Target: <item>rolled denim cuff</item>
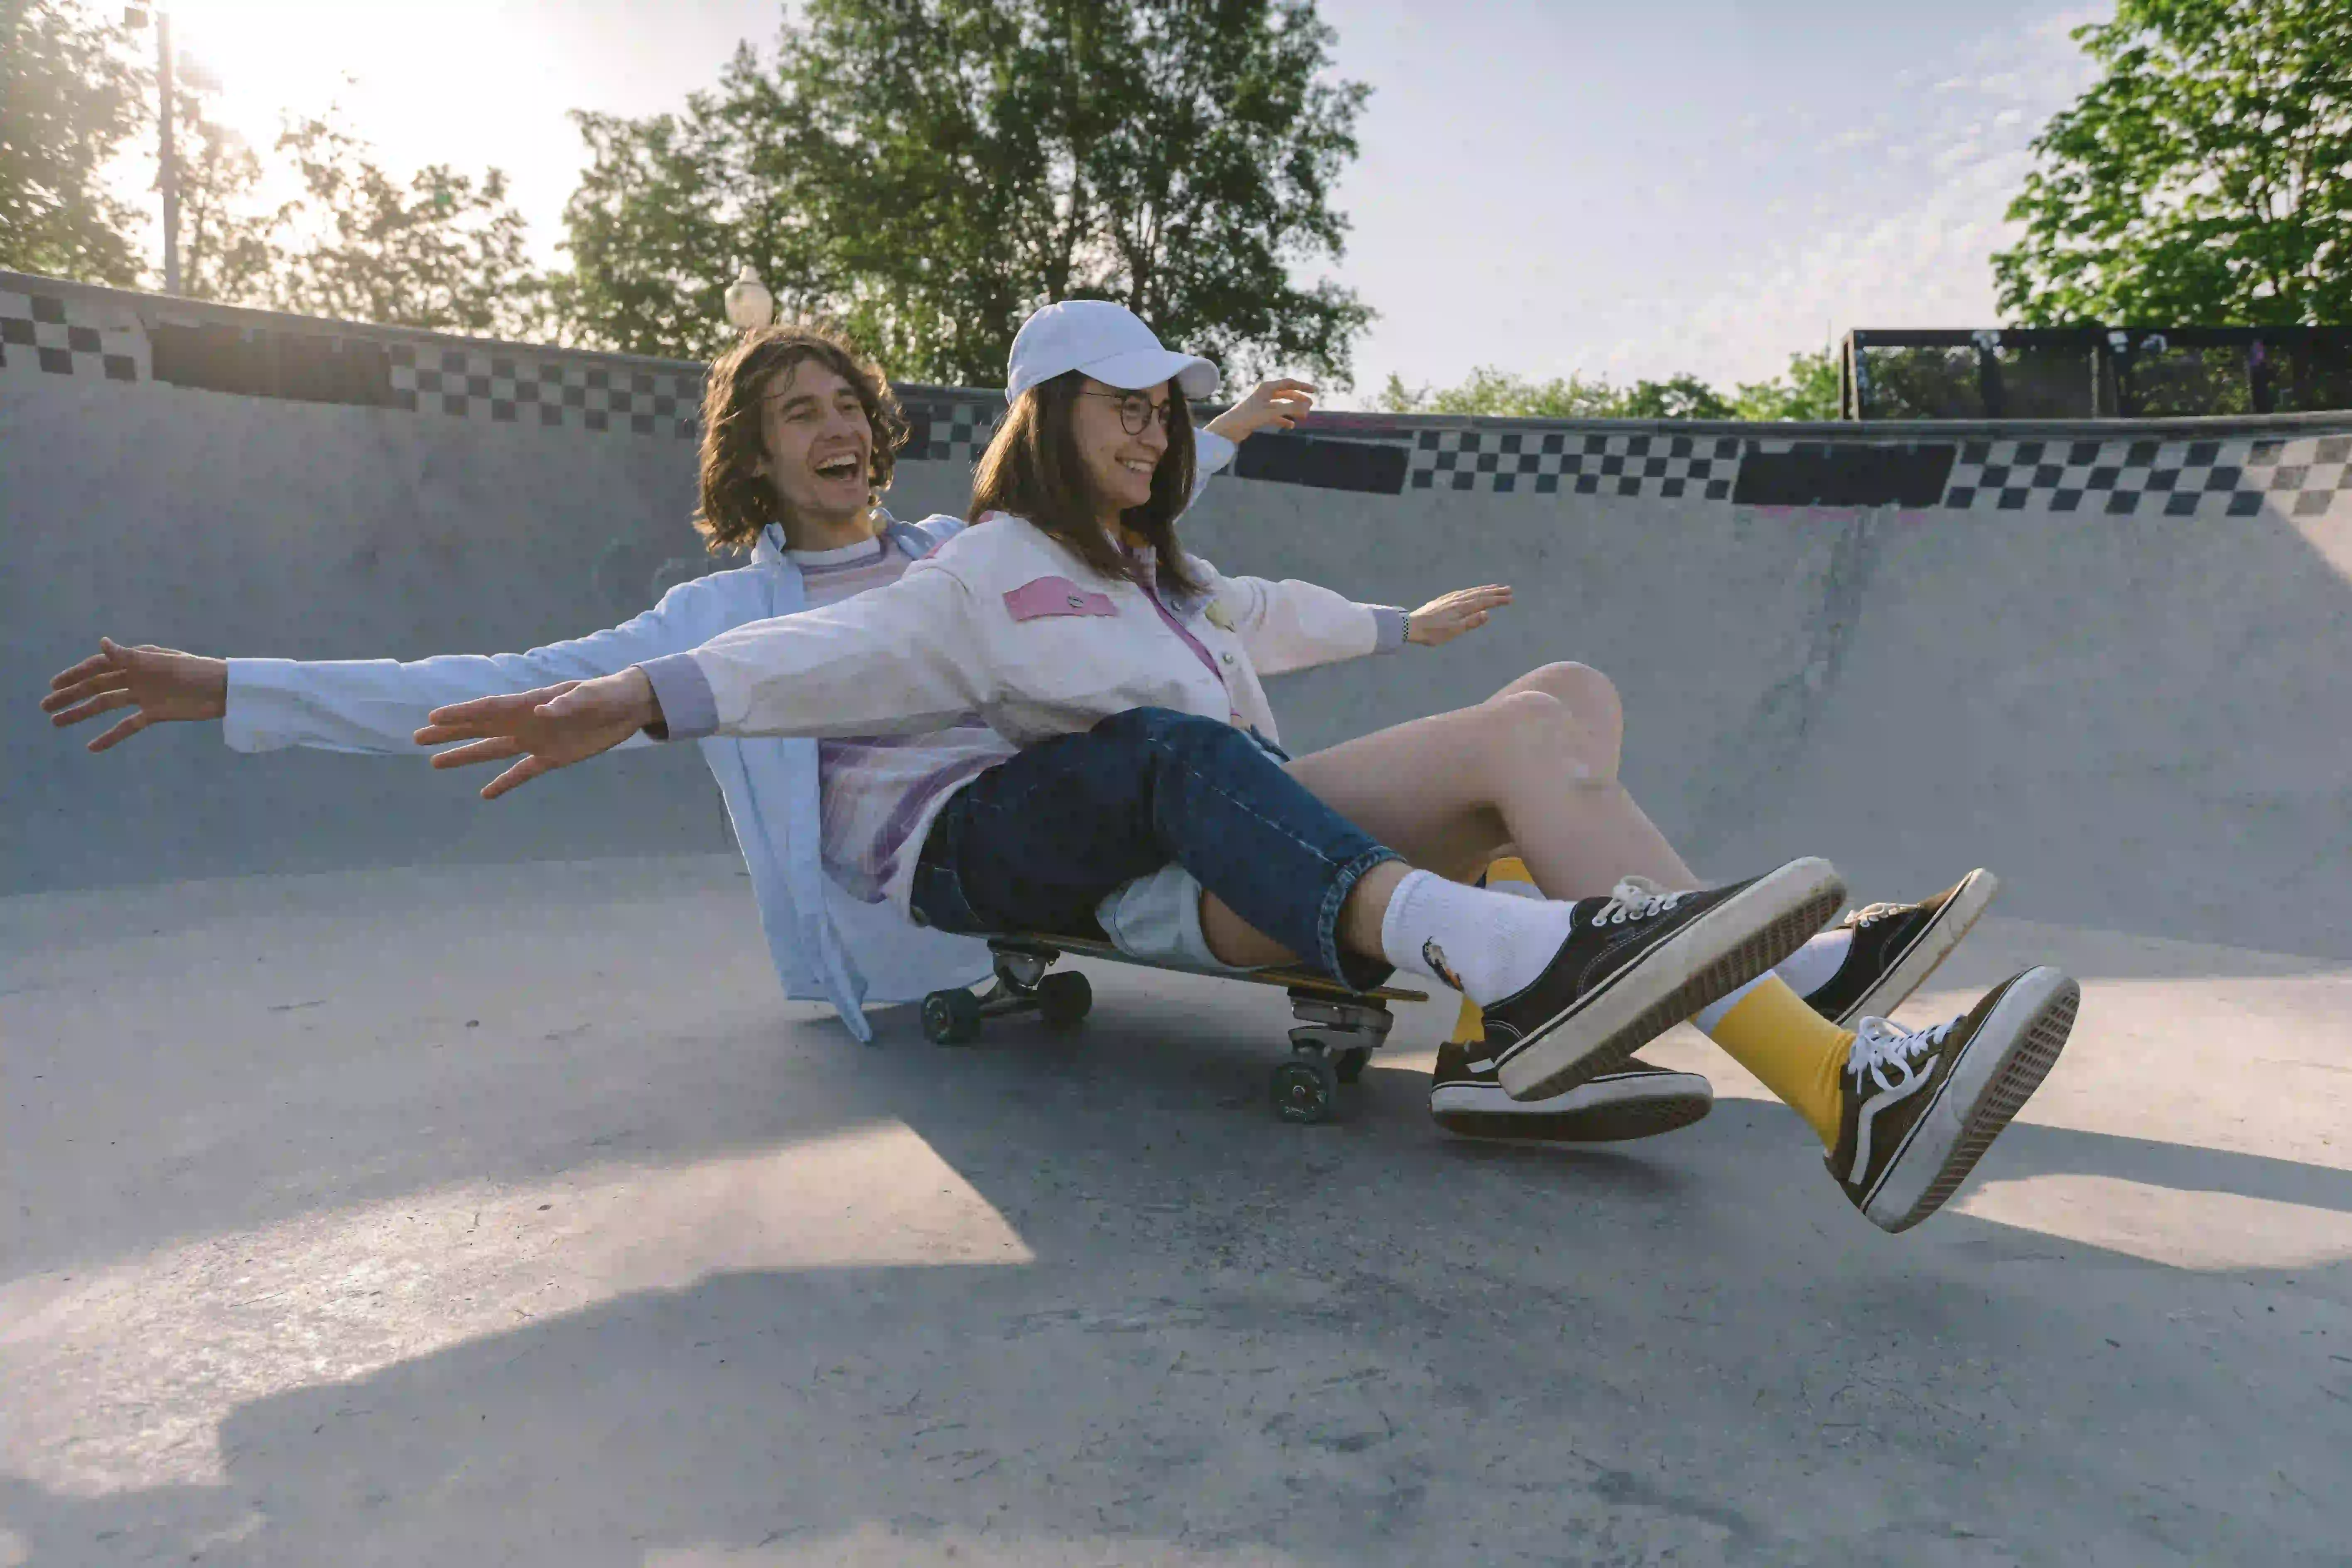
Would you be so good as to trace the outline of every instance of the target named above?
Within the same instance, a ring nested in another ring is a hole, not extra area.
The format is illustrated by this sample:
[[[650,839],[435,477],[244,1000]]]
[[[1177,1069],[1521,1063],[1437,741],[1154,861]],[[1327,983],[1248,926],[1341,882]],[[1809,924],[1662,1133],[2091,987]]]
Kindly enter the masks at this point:
[[[690,653],[679,653],[652,659],[635,666],[647,676],[663,717],[644,729],[653,739],[672,741],[697,739],[717,734],[719,725],[715,697],[708,679]]]
[[[1370,605],[1376,623],[1375,653],[1393,653],[1404,647],[1409,613],[1400,606]]]
[[[1317,914],[1318,957],[1325,973],[1357,990],[1371,990],[1382,984],[1393,972],[1393,966],[1382,960],[1346,952],[1339,939],[1339,914],[1355,886],[1367,872],[1388,860],[1402,860],[1403,856],[1385,847],[1374,846],[1341,868],[1328,889]]]

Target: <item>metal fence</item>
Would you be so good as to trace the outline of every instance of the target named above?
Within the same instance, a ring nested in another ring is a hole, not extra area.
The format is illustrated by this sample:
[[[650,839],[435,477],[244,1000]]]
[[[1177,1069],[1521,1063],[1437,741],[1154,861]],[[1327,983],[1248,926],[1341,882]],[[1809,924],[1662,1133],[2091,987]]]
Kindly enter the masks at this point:
[[[2085,328],[1953,331],[1854,331],[1843,346],[1841,414],[1847,420],[2151,418],[2352,410],[2352,327]]]

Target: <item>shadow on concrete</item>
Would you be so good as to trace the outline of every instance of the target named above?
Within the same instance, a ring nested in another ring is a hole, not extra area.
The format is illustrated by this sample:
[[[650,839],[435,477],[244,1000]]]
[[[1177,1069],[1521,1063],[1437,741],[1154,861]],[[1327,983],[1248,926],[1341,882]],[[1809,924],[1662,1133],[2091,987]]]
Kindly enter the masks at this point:
[[[635,1291],[383,1368],[239,1404],[218,1433],[222,1481],[82,1498],[0,1482],[0,1514],[41,1563],[209,1563],[812,1561],[1418,1563],[1522,1551],[1650,1562],[2069,1561],[2130,1544],[2138,1561],[2317,1561],[2343,1520],[2311,1422],[2339,1414],[2352,1363],[2280,1336],[2297,1302],[2352,1300],[2343,1260],[2283,1269],[2189,1270],[1954,1212],[1902,1238],[1871,1232],[1830,1188],[1809,1135],[1780,1107],[1727,1100],[1707,1124],[1636,1151],[1484,1147],[1445,1138],[1424,1121],[1421,1073],[1375,1067],[1347,1124],[1304,1131],[1270,1126],[1260,1098],[1267,1051],[1211,1037],[1183,995],[1128,994],[1077,1044],[1008,1026],[981,1049],[946,1054],[895,1030],[881,1050],[823,1042],[805,1054],[739,1035],[667,1064],[699,1082],[724,1140],[644,1127],[631,1152],[658,1161],[789,1144],[838,1126],[899,1119],[1014,1226],[1036,1258],[1021,1266],[723,1272],[675,1290]],[[2352,1212],[2352,1174],[2284,1162],[2040,1127],[2017,1127],[1986,1161],[1994,1180],[2078,1173]],[[370,1181],[380,1191],[550,1173],[557,1150],[518,1160],[489,1117]],[[2182,1316],[2222,1321],[2259,1300],[2278,1333],[2200,1355]],[[1839,1496],[1860,1484],[1933,1488],[1935,1503],[1877,1514]],[[239,1209],[240,1225],[299,1212],[285,1194]],[[2252,1487],[2272,1500],[2260,1521],[2229,1502]]]

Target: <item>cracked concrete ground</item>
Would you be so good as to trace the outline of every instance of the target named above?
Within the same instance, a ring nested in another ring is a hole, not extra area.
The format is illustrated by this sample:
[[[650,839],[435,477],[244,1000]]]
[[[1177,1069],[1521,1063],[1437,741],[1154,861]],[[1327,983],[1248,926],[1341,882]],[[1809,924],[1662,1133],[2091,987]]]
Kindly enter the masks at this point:
[[[1997,912],[1903,1016],[1933,1019],[2026,962],[2061,963],[2085,983],[2084,1015],[2062,1066],[1948,1211],[1903,1237],[1876,1233],[1832,1188],[1809,1132],[1705,1042],[1680,1031],[1650,1053],[1715,1075],[1717,1112],[1686,1132],[1605,1150],[1476,1146],[1430,1127],[1421,1094],[1448,1005],[1412,1007],[1335,1127],[1277,1126],[1262,1100],[1287,1015],[1275,992],[1097,965],[1097,1013],[1074,1038],[1000,1023],[970,1051],[933,1048],[898,1008],[867,1050],[820,1008],[779,998],[737,861],[698,857],[237,879],[0,900],[7,1259],[0,1292],[0,1563],[705,1564],[1671,1563],[2340,1563],[2352,1527],[2340,1457],[2352,1425],[2352,965],[2004,920]]]

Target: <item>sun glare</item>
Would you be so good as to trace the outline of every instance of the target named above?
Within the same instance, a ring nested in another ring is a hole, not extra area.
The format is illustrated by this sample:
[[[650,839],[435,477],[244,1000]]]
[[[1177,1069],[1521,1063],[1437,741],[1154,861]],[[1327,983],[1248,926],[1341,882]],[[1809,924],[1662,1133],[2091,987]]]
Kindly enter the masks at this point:
[[[361,126],[373,132],[379,120],[447,113],[467,96],[467,83],[483,79],[478,65],[485,60],[512,61],[509,7],[491,3],[457,4],[450,0],[338,0],[332,5],[284,3],[280,0],[180,0],[169,5],[176,50],[219,83],[206,97],[209,113],[262,148],[269,144],[286,113],[318,113],[338,104]]]

